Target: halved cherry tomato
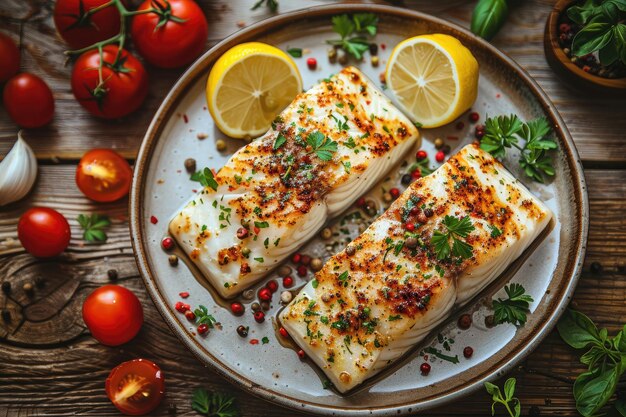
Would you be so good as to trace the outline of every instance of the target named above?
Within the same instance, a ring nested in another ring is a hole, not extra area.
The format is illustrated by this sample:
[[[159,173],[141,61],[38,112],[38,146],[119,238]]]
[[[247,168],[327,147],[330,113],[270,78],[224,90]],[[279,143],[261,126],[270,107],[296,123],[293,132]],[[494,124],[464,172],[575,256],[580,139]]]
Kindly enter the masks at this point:
[[[100,41],[110,38],[119,33],[120,29],[120,15],[116,5],[111,5],[100,10],[90,15],[86,15],[88,11],[109,2],[109,0],[57,0],[54,11],[54,22],[58,32],[63,39],[74,49],[80,49],[88,46]]]
[[[154,363],[145,359],[137,359],[124,362],[112,370],[106,380],[105,387],[107,395],[114,405],[123,413],[129,415],[142,415],[148,413],[156,408],[163,399],[165,392],[164,376],[160,368]]]
[[[162,11],[158,13],[150,13],[137,15],[133,19],[131,31],[134,44],[138,52],[146,61],[155,66],[163,68],[175,68],[184,66],[189,64],[197,58],[205,48],[208,35],[208,25],[202,9],[192,0],[146,0],[139,6],[138,10],[146,10],[152,8]]]
[[[87,152],[81,159],[78,165],[76,173],[76,182],[79,189],[89,198],[95,201],[102,202],[111,202],[122,198],[128,194],[132,177],[132,171],[127,161],[115,151],[107,149],[94,149]]]
[[[3,98],[4,105],[9,115],[14,122],[20,126],[26,128],[36,128],[45,125],[51,121],[54,115],[54,98],[50,89],[46,82],[34,74],[26,73],[20,73],[9,80],[4,87]]]
[[[44,258],[56,256],[62,252],[68,247],[71,236],[70,226],[64,216],[60,213],[53,209],[44,207],[33,207],[25,212],[20,218],[18,224],[18,237],[24,248],[34,256]]]
[[[6,81],[16,74],[19,70],[20,64],[20,53],[14,41],[7,35],[0,32],[0,62],[3,62],[0,66],[0,84]]]
[[[74,66],[71,79],[72,90],[79,103],[92,114],[107,119],[113,119],[122,117],[138,109],[145,99],[148,92],[148,76],[141,62],[126,50],[122,50],[118,60],[118,46],[108,45],[103,48],[103,59],[102,76],[100,80],[98,68],[100,64],[100,56],[98,50],[94,49],[86,52],[79,57]]]
[[[84,301],[82,311],[83,319],[95,339],[104,345],[117,346],[127,342],[134,338],[139,331],[143,323],[143,310],[140,302],[133,292],[123,287],[116,285],[106,285],[93,291]]]

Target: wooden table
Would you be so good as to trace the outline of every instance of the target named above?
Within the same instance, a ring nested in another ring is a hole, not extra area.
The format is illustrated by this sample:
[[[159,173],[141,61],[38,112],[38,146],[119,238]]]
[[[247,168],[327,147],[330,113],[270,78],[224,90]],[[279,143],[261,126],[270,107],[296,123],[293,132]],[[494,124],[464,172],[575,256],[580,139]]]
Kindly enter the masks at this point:
[[[85,151],[95,147],[115,148],[132,162],[148,124],[162,98],[182,71],[167,71],[149,68],[151,81],[149,98],[140,111],[117,122],[104,122],[91,117],[74,101],[69,84],[71,68],[63,66],[65,44],[56,36],[51,17],[52,0],[0,0],[0,29],[16,38],[20,28],[14,19],[25,18],[22,68],[44,77],[54,91],[57,107],[54,122],[46,128],[26,131],[24,136],[36,151],[40,165],[40,176],[34,191],[24,200],[0,210],[0,280],[12,282],[14,302],[0,294],[0,307],[17,301],[20,317],[14,317],[14,326],[0,322],[0,416],[17,415],[120,415],[105,396],[103,383],[110,369],[123,361],[139,357],[152,359],[161,365],[167,377],[167,398],[155,413],[166,416],[175,406],[179,415],[195,415],[189,406],[193,388],[200,386],[235,394],[243,416],[292,416],[296,413],[277,407],[238,390],[194,359],[167,327],[148,296],[137,271],[129,237],[127,201],[104,205],[89,202],[75,186],[74,178],[76,162]],[[493,42],[533,75],[559,109],[574,138],[586,170],[591,211],[591,222],[584,271],[574,298],[576,307],[613,332],[626,322],[626,101],[572,93],[558,81],[544,59],[542,41],[544,24],[553,1],[528,0],[513,7],[507,25]],[[574,376],[583,369],[576,354],[553,332],[527,360],[510,375],[518,379],[518,392],[525,415],[576,415],[571,389]],[[132,289],[142,299],[146,321],[137,338],[122,347],[110,348],[97,343],[89,334],[81,318],[80,307],[87,293],[107,282],[108,269],[117,269],[120,283]],[[17,241],[16,226],[18,218],[29,206],[46,205],[61,211],[70,221],[73,236],[69,249],[56,260],[37,260],[25,253]],[[211,26],[207,48],[245,25],[269,16],[266,8],[251,12],[252,0],[200,0]],[[423,0],[408,2],[406,6],[439,15],[467,28],[474,2],[443,0],[436,2]],[[84,244],[76,218],[80,213],[105,212],[114,220],[105,244]],[[427,415],[490,415],[490,397],[481,390],[461,402],[434,410]],[[0,108],[0,154],[4,155],[12,144],[18,129]],[[280,12],[327,2],[321,1],[280,0]],[[41,282],[31,298],[22,289],[24,282]]]

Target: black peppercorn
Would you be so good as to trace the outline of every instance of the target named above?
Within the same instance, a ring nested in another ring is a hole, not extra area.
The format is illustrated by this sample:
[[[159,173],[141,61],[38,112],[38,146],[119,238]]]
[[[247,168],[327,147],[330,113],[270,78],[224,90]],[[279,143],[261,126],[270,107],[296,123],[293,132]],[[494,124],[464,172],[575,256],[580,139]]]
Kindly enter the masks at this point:
[[[409,174],[404,174],[401,178],[401,183],[404,185],[408,185],[411,183],[412,179],[411,175]]]
[[[5,282],[2,282],[2,291],[6,294],[10,293],[11,289],[11,283],[7,281],[3,281]]]
[[[177,407],[175,403],[169,403],[168,408],[168,414],[173,415],[177,414]]]
[[[591,272],[595,273],[596,274],[601,273],[603,269],[602,265],[598,262],[597,261],[591,263],[590,268]]]
[[[425,208],[423,212],[426,217],[432,217],[434,215],[434,211],[430,208]]]
[[[118,274],[117,270],[113,269],[111,269],[107,271],[107,275],[110,281],[116,281],[118,278]]]
[[[471,315],[467,314],[462,314],[459,318],[457,323],[459,328],[463,329],[464,330],[468,329],[471,325],[472,323],[472,319]]]
[[[376,56],[378,52],[378,45],[375,43],[370,43],[369,46],[369,51],[372,56]]]
[[[247,337],[249,328],[245,326],[241,325],[237,327],[237,332],[239,336],[243,337]]]
[[[446,144],[442,146],[441,151],[446,155],[448,155],[451,151],[451,147],[448,145]]]
[[[3,309],[1,315],[2,315],[2,319],[6,322],[10,322],[11,320],[11,314],[9,310]]]
[[[195,173],[196,169],[196,160],[192,158],[189,158],[184,161],[185,170],[186,169],[188,173]]]

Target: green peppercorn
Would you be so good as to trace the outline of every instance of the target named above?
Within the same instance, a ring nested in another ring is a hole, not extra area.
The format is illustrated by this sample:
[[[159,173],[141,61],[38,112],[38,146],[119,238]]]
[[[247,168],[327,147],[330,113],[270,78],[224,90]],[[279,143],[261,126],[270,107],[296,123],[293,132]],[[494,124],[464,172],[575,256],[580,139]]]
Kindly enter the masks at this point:
[[[216,142],[216,149],[220,152],[225,151],[227,147],[226,142],[222,139],[218,139]]]
[[[331,238],[333,234],[331,229],[329,228],[324,228],[321,232],[320,236],[322,237],[320,238],[327,240]]]
[[[312,271],[316,272],[321,270],[323,266],[323,261],[319,258],[313,258],[310,263],[310,267]]]
[[[441,149],[443,147],[444,143],[444,141],[440,138],[439,137],[435,139],[434,144],[436,149]]]

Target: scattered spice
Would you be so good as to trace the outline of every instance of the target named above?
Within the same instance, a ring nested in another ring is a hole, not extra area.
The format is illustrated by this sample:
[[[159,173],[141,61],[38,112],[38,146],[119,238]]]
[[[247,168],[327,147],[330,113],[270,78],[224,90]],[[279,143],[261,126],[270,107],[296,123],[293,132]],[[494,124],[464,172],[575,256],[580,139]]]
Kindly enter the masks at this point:
[[[428,375],[431,370],[431,365],[425,362],[420,365],[420,372],[424,375]]]
[[[473,353],[473,348],[468,346],[463,349],[463,353],[464,357],[468,359],[472,357]]]
[[[478,113],[476,112],[472,112],[469,114],[469,118],[470,122],[475,123],[479,120],[480,117]]]
[[[109,269],[107,272],[108,279],[112,281],[116,281],[118,278],[118,273],[116,269]]]
[[[306,60],[307,65],[308,69],[313,70],[315,70],[317,67],[317,60],[313,57],[311,57]]]
[[[175,245],[174,240],[170,237],[164,237],[161,242],[161,245],[163,249],[167,251],[171,250],[174,246]]]
[[[195,173],[196,169],[196,160],[192,158],[187,158],[184,162],[184,166],[187,172],[191,174]]]
[[[443,162],[445,158],[445,153],[441,150],[436,153],[435,158],[437,162],[441,163]]]
[[[249,329],[250,328],[242,325],[239,325],[236,330],[239,336],[244,338],[248,336]]]
[[[283,277],[288,276],[292,271],[291,267],[290,267],[287,265],[282,265],[278,270],[278,274]]]
[[[216,145],[216,149],[220,152],[222,152],[226,150],[227,148],[226,142],[222,139],[218,139],[215,143]]]
[[[152,215],[150,218],[150,222],[155,225],[158,223],[158,220],[156,216]]]
[[[434,144],[434,145],[436,149],[441,149],[441,148],[444,144],[443,140],[439,137],[435,139]]]
[[[179,259],[177,255],[176,255],[173,254],[168,257],[168,261],[171,266],[177,266],[179,261]]]
[[[265,321],[265,313],[262,311],[256,311],[254,314],[254,318],[257,323],[261,323]]]
[[[472,324],[472,316],[469,314],[462,314],[459,318],[457,322],[458,327],[463,330],[466,330],[470,328]]]
[[[267,288],[261,288],[258,292],[258,296],[261,301],[270,301],[272,298],[272,292]]]
[[[232,302],[230,306],[231,312],[236,316],[241,316],[244,314],[245,310],[244,305],[239,302]]]
[[[287,276],[283,278],[283,286],[286,288],[290,288],[294,283],[293,278],[289,276]]]
[[[181,292],[180,291],[179,296],[184,299],[188,298],[190,294],[188,293],[190,292]]]
[[[280,296],[281,302],[285,304],[286,304],[292,301],[293,297],[292,293],[289,291],[283,291]]]

